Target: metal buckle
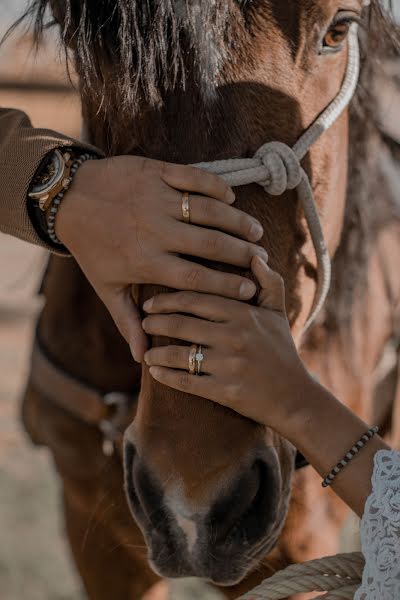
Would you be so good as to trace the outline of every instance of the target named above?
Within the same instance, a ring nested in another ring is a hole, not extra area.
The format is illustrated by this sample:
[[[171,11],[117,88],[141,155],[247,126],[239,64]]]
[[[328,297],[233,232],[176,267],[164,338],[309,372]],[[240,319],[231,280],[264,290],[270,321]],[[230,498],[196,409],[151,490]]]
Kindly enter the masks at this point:
[[[109,457],[113,455],[115,448],[115,441],[121,436],[130,412],[130,405],[132,400],[128,395],[118,392],[110,392],[103,396],[104,405],[115,408],[114,413],[108,418],[103,420],[99,423],[99,427],[103,435],[102,451],[105,456]]]

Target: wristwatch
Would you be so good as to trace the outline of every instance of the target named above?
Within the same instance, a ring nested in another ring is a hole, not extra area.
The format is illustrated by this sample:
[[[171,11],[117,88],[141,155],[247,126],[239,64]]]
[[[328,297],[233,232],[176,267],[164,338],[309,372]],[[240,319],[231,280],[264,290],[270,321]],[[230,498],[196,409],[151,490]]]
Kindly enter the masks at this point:
[[[50,206],[52,202],[58,195],[62,191],[68,187],[70,183],[71,168],[74,161],[74,157],[71,150],[63,151],[56,149],[47,156],[44,163],[42,163],[33,180],[29,191],[28,196],[41,211],[45,212]]]

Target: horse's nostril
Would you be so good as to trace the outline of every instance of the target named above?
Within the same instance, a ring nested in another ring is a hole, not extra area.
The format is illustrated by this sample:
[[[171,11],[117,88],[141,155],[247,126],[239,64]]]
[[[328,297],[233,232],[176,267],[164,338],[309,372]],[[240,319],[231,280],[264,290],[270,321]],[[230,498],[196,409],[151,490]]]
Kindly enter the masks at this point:
[[[271,477],[269,466],[261,460],[257,460],[249,471],[244,474],[228,496],[223,500],[214,505],[210,520],[210,527],[215,543],[225,543],[230,539],[241,538],[243,542],[250,543],[259,537],[271,521],[271,510],[275,503],[276,491],[273,477]]]
[[[125,443],[125,462],[126,488],[128,499],[132,512],[138,517],[141,522],[147,522],[154,529],[160,533],[169,534],[168,527],[168,521],[166,513],[163,507],[163,492],[150,476],[148,471],[137,455],[133,446],[131,443]]]

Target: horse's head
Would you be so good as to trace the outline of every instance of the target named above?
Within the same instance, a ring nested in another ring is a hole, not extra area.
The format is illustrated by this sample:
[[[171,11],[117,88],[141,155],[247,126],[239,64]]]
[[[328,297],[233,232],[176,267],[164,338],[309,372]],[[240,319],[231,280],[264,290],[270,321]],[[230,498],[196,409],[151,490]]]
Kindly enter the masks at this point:
[[[118,0],[98,4],[95,0],[86,0],[86,17],[102,27],[85,28],[85,20],[73,22],[71,42],[76,45],[78,69],[82,77],[87,124],[93,142],[116,153],[131,152],[169,161],[188,163],[223,158],[252,156],[263,143],[276,140],[292,145],[339,92],[347,65],[347,26],[361,15],[363,0],[276,0],[154,1]],[[144,366],[141,392],[136,417],[125,437],[126,490],[131,509],[146,538],[154,570],[165,576],[198,575],[226,585],[239,581],[276,542],[284,524],[289,501],[295,451],[289,443],[270,430],[210,402],[157,385]],[[315,293],[315,260],[295,191],[271,198],[260,187],[253,185],[237,189],[237,207],[252,213],[263,223],[265,232],[262,243],[269,252],[271,266],[284,276],[287,294],[287,308],[295,338],[299,339]],[[333,254],[340,238],[347,180],[348,120],[346,112],[312,148],[303,163],[312,184],[329,250]],[[139,290],[139,303],[158,292],[154,287],[146,286]],[[236,351],[240,356],[244,331],[237,331]],[[97,53],[97,60],[89,63],[85,52]],[[101,72],[102,86],[92,84]],[[154,339],[153,344],[165,344],[166,340]],[[92,35],[92,46],[85,45]]]
[[[260,426],[210,402],[165,388],[153,381],[145,367],[137,415],[125,438],[126,489],[131,509],[145,535],[154,569],[164,576],[198,575],[226,585],[237,582],[276,544],[287,514],[295,455],[294,448],[270,429]],[[278,140],[292,145],[340,90],[347,61],[346,36],[339,33],[347,28],[347,22],[360,14],[361,2],[309,0],[305,2],[264,0],[254,3],[227,2],[226,22],[220,23],[230,41],[223,47],[217,33],[201,23],[202,2],[197,2],[199,35],[210,35],[207,49],[199,50],[205,62],[219,69],[214,88],[204,90],[202,100],[194,99],[190,79],[185,93],[168,92],[159,117],[168,140],[166,152],[146,141],[145,145],[153,156],[185,162],[225,157],[250,156],[264,142]],[[287,306],[295,336],[301,332],[313,299],[315,288],[314,256],[305,234],[295,192],[277,198],[267,197],[260,187],[237,189],[237,205],[258,217],[266,229],[262,243],[269,252],[271,265],[283,275],[287,288]],[[345,198],[347,163],[347,118],[345,114],[312,150],[305,165],[312,181],[330,250],[334,253],[340,234]],[[140,294],[140,301],[157,292],[154,288],[146,287]],[[237,331],[237,354],[241,352],[241,339],[246,331]],[[153,344],[164,344],[166,340],[154,339]]]

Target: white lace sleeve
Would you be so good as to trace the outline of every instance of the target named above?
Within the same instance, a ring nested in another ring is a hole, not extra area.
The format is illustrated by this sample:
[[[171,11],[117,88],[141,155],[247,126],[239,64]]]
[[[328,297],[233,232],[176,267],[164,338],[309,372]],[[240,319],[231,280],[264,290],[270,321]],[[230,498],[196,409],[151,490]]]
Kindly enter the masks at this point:
[[[361,539],[362,549],[366,562],[361,586],[354,596],[354,600],[400,600],[400,452],[394,451],[381,450],[376,453],[374,460],[374,470],[372,478],[372,493],[367,500],[361,526]]]

